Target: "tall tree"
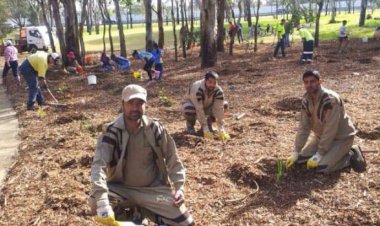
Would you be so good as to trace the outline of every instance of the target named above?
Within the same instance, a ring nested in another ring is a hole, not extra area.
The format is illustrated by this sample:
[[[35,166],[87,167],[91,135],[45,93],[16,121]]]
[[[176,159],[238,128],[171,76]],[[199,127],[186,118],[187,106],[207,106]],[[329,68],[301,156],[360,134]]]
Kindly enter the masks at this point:
[[[171,9],[172,23],[173,29],[174,43],[175,57],[175,61],[178,61],[178,56],[177,43],[176,26],[176,21],[174,11],[174,0],[171,0]]]
[[[153,41],[152,22],[152,0],[144,0],[145,14],[145,24],[146,34],[145,38],[146,44],[146,50],[150,51],[153,47]]]
[[[30,8],[29,4],[26,4],[26,2],[22,0],[7,0],[7,4],[8,14],[11,21],[17,25],[20,29],[25,26],[25,25],[30,14]]]
[[[361,8],[359,22],[359,26],[364,26],[365,24],[366,16],[366,12],[368,1],[366,0],[362,0],[361,4]]]
[[[184,59],[185,57],[186,59],[186,44],[187,36],[188,32],[186,27],[185,24],[184,7],[184,0],[180,0],[180,4],[181,20],[180,38],[181,42],[182,50]]]
[[[82,5],[81,19],[79,25],[79,35],[80,47],[80,51],[81,59],[84,59],[86,53],[84,40],[83,36],[83,32],[84,24],[87,19],[87,8],[88,0],[83,0]],[[82,64],[84,65],[83,61]]]
[[[256,26],[254,37],[254,52],[257,52],[257,43],[258,31],[257,27],[258,29],[259,17],[259,11],[261,4],[261,0],[257,0],[256,9],[256,15],[255,28]]]
[[[164,30],[163,21],[162,4],[162,0],[157,0],[157,13],[158,31],[158,45],[161,50],[164,46]]]
[[[217,51],[220,52],[224,52],[224,45],[225,35],[224,20],[226,8],[226,0],[217,0]]]
[[[320,21],[320,17],[323,9],[324,1],[325,0],[319,0],[317,1],[318,9],[316,16],[315,34],[315,38],[314,36],[315,41],[314,43],[315,47],[318,47],[319,45],[319,35]]]
[[[192,43],[193,45],[194,39],[194,0],[190,0],[190,31],[189,36],[188,49],[191,48]]]
[[[245,0],[244,7],[245,5],[246,11],[246,17],[247,19],[248,27],[251,27],[252,26],[251,11],[251,0]]]
[[[337,10],[336,5],[336,0],[331,0],[331,11],[332,9],[330,23],[335,23],[336,21],[336,14]]]
[[[73,51],[75,54],[76,59],[77,59],[80,63],[82,58],[80,54],[79,40],[79,36],[78,23],[76,5],[74,1],[70,0],[61,0],[61,4],[62,3],[64,8],[65,24],[65,35],[66,51]]]
[[[52,10],[56,27],[56,34],[58,38],[63,62],[63,67],[67,61],[66,55],[67,53],[66,46],[66,42],[64,34],[64,30],[61,19],[60,10],[60,5],[58,0],[51,0],[51,2]]]
[[[180,22],[180,15],[179,10],[180,12],[179,4],[178,0],[176,0],[176,4],[177,18],[177,23],[179,26]]]
[[[117,22],[118,30],[119,34],[120,48],[120,55],[124,57],[126,57],[127,56],[126,49],[125,39],[123,26],[122,19],[121,15],[120,8],[119,0],[113,0],[115,7]]]
[[[201,65],[203,68],[207,67],[211,67],[215,65],[217,61],[216,41],[214,31],[215,23],[216,5],[215,0],[202,0],[201,11]]]
[[[107,0],[99,0],[99,4],[101,8],[101,10],[103,14],[103,23],[108,25],[109,42],[110,46],[111,54],[115,53],[114,52],[113,40],[111,30],[112,32],[112,23],[111,18],[109,13],[108,8]]]
[[[238,0],[238,11],[239,9],[238,22],[242,21],[241,20],[242,14],[242,6],[243,0]]]
[[[45,0],[38,0],[38,3],[40,6],[43,18],[45,25],[47,28],[48,33],[51,46],[53,52],[57,52],[56,51],[54,40],[52,33],[51,25],[50,24],[47,17],[46,12],[46,7]]]

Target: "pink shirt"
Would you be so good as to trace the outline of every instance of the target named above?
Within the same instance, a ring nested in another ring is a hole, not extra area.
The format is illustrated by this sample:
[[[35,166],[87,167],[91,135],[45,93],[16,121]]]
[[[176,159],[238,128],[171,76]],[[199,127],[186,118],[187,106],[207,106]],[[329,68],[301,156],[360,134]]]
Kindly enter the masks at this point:
[[[5,49],[4,53],[5,61],[8,62],[13,61],[17,61],[18,59],[18,52],[17,48],[16,48],[13,46],[7,46]]]

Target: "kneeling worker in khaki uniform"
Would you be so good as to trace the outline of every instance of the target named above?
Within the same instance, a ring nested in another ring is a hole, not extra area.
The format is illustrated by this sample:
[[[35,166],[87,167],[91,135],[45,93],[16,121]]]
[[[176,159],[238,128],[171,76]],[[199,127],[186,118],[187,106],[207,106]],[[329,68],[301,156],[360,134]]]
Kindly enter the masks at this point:
[[[366,163],[359,146],[352,146],[356,130],[348,115],[346,114],[343,101],[338,94],[321,86],[320,75],[318,71],[306,71],[303,76],[304,85],[307,92],[303,97],[300,123],[295,142],[295,150],[287,160],[286,164],[287,168],[291,167],[295,162],[300,163],[307,163],[308,168],[316,168],[317,172],[328,173],[351,166],[357,172],[363,172],[366,168]],[[313,131],[312,135],[309,134]]]
[[[182,106],[182,111],[186,120],[187,132],[194,135],[195,131],[194,126],[197,120],[200,122],[203,132],[204,137],[208,139],[213,139],[213,130],[212,123],[216,121],[218,125],[219,132],[218,133],[219,139],[224,140],[230,139],[229,134],[225,131],[223,118],[224,114],[224,110],[228,104],[224,100],[224,94],[222,88],[217,84],[217,80],[219,77],[217,73],[212,71],[206,73],[204,79],[194,82],[190,87],[187,93],[186,93],[184,102]]]
[[[92,189],[89,201],[93,214],[97,213],[96,221],[104,224],[118,226],[119,222],[115,220],[115,214],[119,218],[119,211],[124,213],[126,208],[140,208],[142,213],[146,212],[148,217],[157,224],[176,225],[193,225],[193,218],[188,212],[184,204],[184,194],[185,170],[178,156],[174,141],[163,126],[159,122],[144,115],[147,92],[143,87],[136,85],[129,85],[122,91],[122,101],[123,113],[113,122],[107,125],[105,131],[100,137],[97,144],[95,157],[91,167]]]

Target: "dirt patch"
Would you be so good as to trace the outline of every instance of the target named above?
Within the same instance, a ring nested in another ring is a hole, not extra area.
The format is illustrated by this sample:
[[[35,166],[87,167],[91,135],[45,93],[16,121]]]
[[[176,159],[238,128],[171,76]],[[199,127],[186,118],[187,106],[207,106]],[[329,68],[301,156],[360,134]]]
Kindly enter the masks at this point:
[[[295,111],[299,112],[301,110],[302,102],[302,98],[296,97],[287,97],[280,101],[276,102],[275,106],[276,106],[277,109],[284,111]]]
[[[82,114],[78,113],[80,114],[74,115],[62,116],[56,119],[55,122],[57,124],[65,124],[70,123],[77,120],[87,120],[88,118]]]
[[[373,130],[368,132],[364,130],[360,129],[358,129],[358,131],[356,135],[361,138],[363,139],[376,140],[380,139],[380,127],[378,127]]]

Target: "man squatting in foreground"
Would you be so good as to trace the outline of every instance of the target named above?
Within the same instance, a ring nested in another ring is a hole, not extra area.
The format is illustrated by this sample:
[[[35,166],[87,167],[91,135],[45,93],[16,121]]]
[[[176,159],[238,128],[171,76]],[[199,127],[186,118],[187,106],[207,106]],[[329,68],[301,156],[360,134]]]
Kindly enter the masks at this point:
[[[354,138],[356,131],[350,118],[346,113],[343,101],[337,93],[321,86],[321,77],[318,71],[306,71],[303,75],[303,80],[306,91],[307,91],[303,98],[300,123],[295,142],[295,150],[287,160],[286,163],[287,168],[291,167],[294,163],[307,163],[308,168],[315,168],[317,172],[329,173],[351,166],[357,172],[364,172],[366,169],[366,162],[359,146],[353,146]],[[309,133],[313,131],[312,135]]]
[[[178,156],[174,140],[159,122],[150,118],[145,115],[145,107],[147,96],[147,92],[143,87],[132,84],[125,87],[122,93],[122,103],[123,113],[113,122],[107,125],[106,131],[99,137],[91,170],[92,190],[89,201],[93,214],[97,213],[96,221],[108,225],[119,225],[115,218],[114,210],[120,209],[123,214],[127,207],[140,207],[152,221],[158,224],[175,225],[193,225],[193,219],[184,204],[185,169]],[[116,201],[116,205],[110,204]]]

